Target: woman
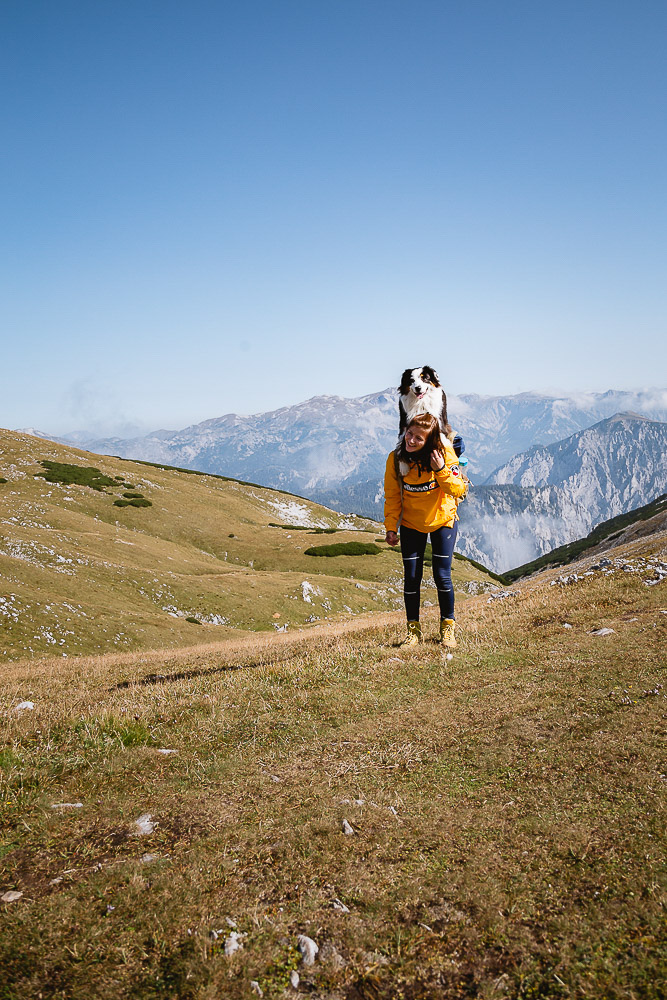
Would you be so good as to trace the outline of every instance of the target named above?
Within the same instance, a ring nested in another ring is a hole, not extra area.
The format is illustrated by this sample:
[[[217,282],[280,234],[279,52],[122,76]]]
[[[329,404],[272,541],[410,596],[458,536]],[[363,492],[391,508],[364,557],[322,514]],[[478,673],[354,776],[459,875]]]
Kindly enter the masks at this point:
[[[457,505],[467,492],[467,481],[461,474],[456,455],[450,443],[441,437],[439,422],[428,413],[414,418],[406,429],[394,451],[388,456],[385,474],[385,523],[387,544],[394,546],[400,541],[397,532],[400,522],[400,540],[404,571],[404,595],[408,633],[401,646],[410,646],[423,642],[419,617],[420,593],[425,547],[429,534],[432,547],[432,569],[437,590],[441,616],[439,641],[449,648],[455,648],[454,594],[451,577],[451,566],[456,535]]]

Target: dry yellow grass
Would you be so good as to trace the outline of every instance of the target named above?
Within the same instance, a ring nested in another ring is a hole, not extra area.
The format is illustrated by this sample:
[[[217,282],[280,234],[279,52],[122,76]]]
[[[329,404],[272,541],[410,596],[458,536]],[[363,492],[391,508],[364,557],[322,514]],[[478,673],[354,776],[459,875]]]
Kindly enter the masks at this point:
[[[450,662],[433,643],[405,653],[394,646],[402,632],[401,614],[325,626],[297,637],[264,635],[188,650],[6,665],[2,675],[6,746],[2,759],[4,813],[2,890],[24,893],[3,907],[2,1000],[44,997],[233,998],[283,996],[294,970],[300,974],[299,990],[321,998],[588,997],[657,999],[665,995],[665,809],[664,584],[648,587],[648,555],[665,541],[648,538],[621,554],[638,572],[598,572],[567,586],[549,586],[556,573],[527,583],[504,600],[473,599],[460,609],[460,646]],[[299,933],[312,937],[321,948],[316,965],[304,967],[296,947]],[[226,957],[223,945],[231,932],[228,917],[242,936],[243,949]],[[133,821],[148,812],[157,826],[140,837]],[[30,698],[36,708],[16,713],[16,700]],[[52,809],[61,802],[82,802],[81,809]]]
[[[379,555],[314,559],[303,552],[311,545],[334,541],[373,541],[380,527],[367,519],[343,516],[311,502],[259,487],[94,455],[29,436],[0,430],[0,476],[9,482],[0,485],[0,661],[124,650],[162,649],[210,642],[247,631],[273,630],[275,625],[304,629],[313,618],[321,621],[401,606],[400,559],[384,545]],[[119,484],[105,493],[84,486],[49,483],[39,476],[44,460],[96,468]],[[459,592],[470,581],[488,582],[488,577],[468,564],[456,562],[454,577]],[[129,483],[153,503],[150,508],[114,507]],[[341,527],[334,536],[276,527],[271,524]]]

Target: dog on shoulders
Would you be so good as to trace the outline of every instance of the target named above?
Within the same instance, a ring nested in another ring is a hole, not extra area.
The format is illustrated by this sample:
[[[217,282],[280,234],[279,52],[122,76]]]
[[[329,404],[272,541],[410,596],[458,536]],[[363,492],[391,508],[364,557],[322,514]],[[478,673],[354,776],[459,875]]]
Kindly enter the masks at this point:
[[[453,431],[448,419],[446,394],[433,367],[427,365],[417,368],[407,369],[403,372],[399,389],[399,446],[407,427],[416,416],[427,413],[439,421],[442,440],[451,443],[458,457],[465,449],[461,436]],[[405,474],[401,468],[401,475]]]
[[[406,428],[413,418],[424,413],[429,413],[439,421],[442,435],[451,441],[453,433],[447,417],[447,399],[435,369],[430,366],[424,366],[419,368],[407,369],[403,373],[399,389],[399,435],[403,434]]]

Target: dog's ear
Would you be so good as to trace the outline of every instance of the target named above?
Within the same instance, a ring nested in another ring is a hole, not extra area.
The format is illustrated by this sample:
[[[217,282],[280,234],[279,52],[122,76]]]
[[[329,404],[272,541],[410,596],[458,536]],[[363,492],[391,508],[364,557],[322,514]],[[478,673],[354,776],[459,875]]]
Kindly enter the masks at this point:
[[[423,366],[422,371],[429,379],[435,387],[441,387],[438,375],[436,371],[433,367],[429,366]]]
[[[413,369],[409,368],[402,373],[399,389],[399,393],[403,394],[407,392],[411,383]]]

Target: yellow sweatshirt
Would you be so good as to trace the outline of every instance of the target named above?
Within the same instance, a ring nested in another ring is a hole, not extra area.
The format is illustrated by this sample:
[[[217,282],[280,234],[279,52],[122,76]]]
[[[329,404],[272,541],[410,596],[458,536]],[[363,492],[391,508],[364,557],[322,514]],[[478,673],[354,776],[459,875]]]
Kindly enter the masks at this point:
[[[384,511],[386,531],[397,531],[399,521],[407,527],[426,533],[443,526],[451,527],[455,522],[458,502],[467,493],[467,483],[461,475],[456,455],[450,444],[444,448],[445,465],[441,471],[421,473],[416,464],[411,464],[403,480],[403,489],[401,497],[401,484],[396,472],[394,452],[389,453],[385,473],[385,500]]]

